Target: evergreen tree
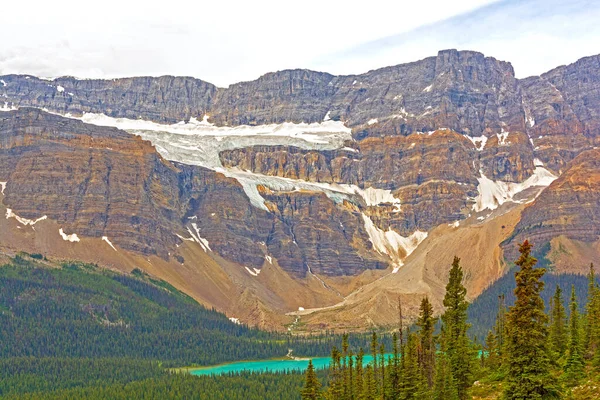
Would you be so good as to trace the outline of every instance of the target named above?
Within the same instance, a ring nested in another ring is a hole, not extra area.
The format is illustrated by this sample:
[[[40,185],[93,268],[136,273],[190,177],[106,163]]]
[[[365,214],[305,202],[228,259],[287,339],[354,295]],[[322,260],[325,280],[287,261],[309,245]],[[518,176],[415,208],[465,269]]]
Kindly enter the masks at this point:
[[[549,346],[557,359],[562,357],[565,353],[567,341],[566,316],[565,309],[563,304],[562,291],[559,285],[556,285],[556,292],[551,300],[550,317],[549,340]]]
[[[497,369],[500,365],[500,361],[498,353],[498,347],[497,343],[496,336],[492,331],[489,331],[485,342],[484,350],[483,354],[488,354],[485,358],[484,366],[491,370]]]
[[[341,367],[341,354],[335,345],[331,353],[330,376],[329,387],[326,393],[326,396],[328,399],[335,400],[341,399],[343,395],[343,373]]]
[[[498,355],[500,365],[504,365],[506,361],[506,344],[508,335],[507,326],[506,316],[507,312],[505,300],[505,295],[503,294],[498,297],[498,311],[496,319],[496,323],[494,328],[494,332],[496,340],[496,351]]]
[[[301,392],[302,400],[316,400],[321,399],[321,390],[320,392],[321,385],[316,375],[314,367],[310,359],[305,375],[305,383],[304,387]]]
[[[594,265],[591,263],[588,275],[588,294],[586,307],[586,318],[584,344],[585,352],[584,354],[589,358],[595,356],[599,347],[600,333],[600,291],[596,285]]]
[[[468,326],[467,321],[467,313],[468,303],[466,299],[466,289],[462,283],[463,273],[458,256],[454,258],[453,262],[449,275],[449,279],[446,289],[446,293],[443,302],[446,310],[442,316],[443,325],[442,334],[442,340],[448,356],[448,359],[453,378],[456,383],[456,387],[460,399],[467,399],[467,389],[473,384],[473,370],[476,365],[476,358],[477,354],[473,350],[472,346],[467,335]]]
[[[433,308],[427,296],[422,301],[420,307],[420,313],[416,324],[419,328],[419,351],[418,355],[419,363],[419,369],[427,384],[428,388],[432,388],[433,384],[435,361],[435,347],[433,339],[435,320],[433,316]]]
[[[568,354],[564,369],[564,373],[561,379],[569,386],[574,386],[585,376],[585,367],[581,349],[578,307],[575,294],[575,289],[573,285],[572,290],[570,306],[570,314],[569,326],[570,334],[568,346]]]
[[[407,330],[405,343],[401,352],[401,375],[400,394],[399,398],[403,400],[415,400],[420,399],[419,397],[424,385],[423,379],[419,369],[418,348],[418,341],[416,335]]]
[[[452,370],[447,355],[442,352],[437,359],[436,374],[433,395],[434,400],[459,400],[459,394],[456,386],[456,382],[452,374]]]
[[[364,385],[363,387],[361,399],[368,400],[375,400],[377,397],[377,391],[375,379],[375,374],[373,366],[370,362],[366,367],[365,372]]]
[[[531,249],[529,242],[525,241],[519,246],[520,258],[514,263],[521,268],[515,273],[516,283],[515,295],[516,299],[507,316],[508,336],[506,345],[508,369],[504,389],[504,398],[518,400],[558,398],[559,393],[554,380],[549,371],[550,361],[547,346],[547,330],[546,326],[548,319],[544,311],[544,303],[540,295],[544,285],[540,279],[546,271],[542,268],[534,268],[537,260],[530,255]]]
[[[356,368],[355,377],[354,390],[353,390],[356,395],[360,397],[363,391],[363,365],[364,351],[362,347],[360,347],[356,359]]]

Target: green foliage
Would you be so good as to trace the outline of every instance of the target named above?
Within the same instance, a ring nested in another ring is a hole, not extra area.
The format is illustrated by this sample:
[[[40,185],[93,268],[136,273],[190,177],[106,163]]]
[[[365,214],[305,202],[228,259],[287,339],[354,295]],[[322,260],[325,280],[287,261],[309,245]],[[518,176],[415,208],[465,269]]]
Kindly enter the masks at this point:
[[[545,399],[558,397],[558,391],[549,370],[550,362],[547,346],[547,317],[544,311],[544,303],[540,295],[544,285],[541,278],[545,272],[544,268],[533,269],[537,260],[530,255],[531,246],[526,240],[520,247],[521,256],[515,264],[521,268],[516,274],[515,305],[511,307],[507,317],[508,328],[507,353],[507,363],[508,371],[505,382],[504,398],[524,400],[529,399]]]
[[[554,357],[557,359],[561,358],[564,354],[566,350],[567,337],[566,320],[566,314],[564,306],[564,301],[561,288],[557,284],[555,294],[551,300],[550,313],[549,343],[549,347],[553,353]]]
[[[301,394],[303,400],[317,400],[321,398],[321,385],[318,379],[311,359],[309,362],[305,375],[305,383],[303,388]]]
[[[7,396],[6,399],[35,400],[56,400],[71,399],[104,400],[155,399],[166,399],[183,400],[191,399],[214,400],[293,400],[301,398],[300,392],[303,381],[303,375],[298,373],[280,374],[261,374],[241,373],[221,376],[193,376],[186,374],[165,374],[159,377],[135,381],[124,384],[116,384],[65,389],[42,393],[38,392],[23,395]]]
[[[579,314],[577,308],[577,304],[574,287],[572,290],[571,299],[569,328],[569,333],[568,354],[564,369],[564,373],[561,378],[565,382],[567,386],[575,386],[585,375],[585,368],[580,339]]]
[[[466,299],[466,288],[462,285],[463,274],[459,258],[455,257],[449,274],[449,281],[446,287],[446,293],[443,302],[446,309],[441,319],[443,323],[441,338],[442,351],[446,353],[448,364],[449,376],[442,379],[452,383],[460,399],[466,399],[468,388],[473,384],[473,373],[476,366],[476,353],[473,349],[467,334],[469,327],[467,320],[468,303]],[[442,367],[446,367],[443,362]]]

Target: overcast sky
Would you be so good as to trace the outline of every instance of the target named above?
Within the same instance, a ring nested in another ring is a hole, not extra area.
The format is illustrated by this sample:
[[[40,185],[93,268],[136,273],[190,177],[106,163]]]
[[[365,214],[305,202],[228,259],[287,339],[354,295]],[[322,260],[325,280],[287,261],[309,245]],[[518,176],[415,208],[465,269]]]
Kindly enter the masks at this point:
[[[518,77],[539,74],[559,65],[570,63],[584,56],[600,53],[600,0],[499,0],[412,1],[396,0],[330,1],[324,0],[278,1],[264,0],[242,1],[220,0],[207,2],[175,0],[155,2],[149,1],[107,0],[100,2],[34,0],[4,2],[0,7],[3,22],[0,43],[0,74],[25,73],[45,77],[71,75],[83,78],[105,77],[109,78],[138,75],[189,75],[223,86],[240,81],[254,79],[267,72],[290,68],[308,68],[338,74],[360,73],[372,69],[420,59],[434,55],[441,49],[454,48],[480,51],[489,56],[512,62]]]

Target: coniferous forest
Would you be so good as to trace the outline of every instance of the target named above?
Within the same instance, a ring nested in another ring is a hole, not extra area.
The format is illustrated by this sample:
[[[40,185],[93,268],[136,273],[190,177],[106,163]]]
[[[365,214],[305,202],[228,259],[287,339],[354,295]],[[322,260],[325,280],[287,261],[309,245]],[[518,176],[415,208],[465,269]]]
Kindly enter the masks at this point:
[[[434,317],[431,304],[426,296],[422,301],[418,318],[414,326],[402,327],[402,307],[399,303],[399,325],[393,335],[393,344],[391,350],[378,342],[377,334],[373,333],[370,348],[354,350],[344,341],[341,348],[334,347],[331,353],[332,361],[327,381],[320,380],[311,364],[305,374],[304,384],[301,390],[302,399],[339,399],[344,400],[411,399],[458,400],[474,398],[515,400],[536,399],[600,399],[600,291],[592,264],[587,279],[588,283],[583,308],[574,283],[568,292],[556,283],[546,306],[543,296],[545,268],[536,267],[537,259],[531,255],[532,247],[526,240],[520,247],[520,255],[512,278],[511,306],[507,307],[506,295],[498,295],[494,323],[482,342],[478,342],[469,334],[468,307],[460,260],[455,257],[450,273],[443,304],[446,309],[439,319]],[[361,359],[369,351],[376,360],[365,366]]]
[[[131,398],[272,399],[499,399],[600,399],[600,292],[593,265],[587,277],[548,275],[531,254],[531,244],[524,242],[513,271],[486,290],[475,302],[469,305],[459,258],[453,260],[443,302],[445,311],[437,318],[428,297],[422,299],[418,318],[409,325],[402,315],[402,303],[398,303],[397,327],[369,334],[325,335],[300,337],[263,331],[232,323],[222,314],[203,307],[173,287],[136,270],[128,275],[101,269],[93,265],[73,262],[51,267],[34,255],[21,254],[0,269],[0,397],[12,399],[127,399]],[[332,360],[328,370],[317,370],[310,364],[306,372],[262,373],[241,372],[218,376],[192,376],[176,367],[213,364],[236,360],[283,357],[291,347],[296,355],[319,356],[330,354]],[[485,320],[484,315],[493,315],[493,321]],[[375,361],[364,362],[367,354]]]

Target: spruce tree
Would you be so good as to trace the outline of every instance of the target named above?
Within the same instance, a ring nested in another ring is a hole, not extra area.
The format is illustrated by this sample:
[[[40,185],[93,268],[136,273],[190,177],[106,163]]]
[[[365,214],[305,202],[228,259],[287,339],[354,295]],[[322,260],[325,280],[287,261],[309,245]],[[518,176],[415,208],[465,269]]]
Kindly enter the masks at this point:
[[[500,363],[498,352],[498,348],[496,335],[492,331],[488,331],[488,334],[487,334],[483,353],[487,355],[485,359],[484,367],[488,368],[490,370],[494,370],[499,367]]]
[[[585,309],[586,309],[585,335],[584,340],[585,355],[589,358],[594,357],[600,344],[599,342],[600,338],[600,291],[596,284],[594,265],[591,263],[588,278],[588,297]]]
[[[521,268],[515,273],[516,283],[515,295],[516,299],[507,316],[508,336],[506,345],[508,369],[504,389],[504,398],[512,400],[544,399],[559,398],[559,393],[555,381],[549,372],[550,362],[549,351],[547,347],[547,330],[546,326],[548,319],[544,311],[544,303],[540,295],[544,285],[541,279],[546,270],[542,268],[534,268],[537,261],[530,253],[532,246],[526,241],[519,246],[520,258],[514,263]]]
[[[498,311],[496,319],[496,323],[494,328],[494,332],[496,339],[496,347],[499,360],[499,364],[502,366],[505,365],[506,359],[506,343],[508,335],[507,326],[506,316],[507,312],[505,301],[505,295],[503,294],[498,297]]]
[[[341,399],[343,395],[343,373],[341,367],[341,354],[335,345],[331,352],[330,375],[329,386],[326,395],[327,398],[333,400]]]
[[[562,357],[565,353],[567,341],[566,316],[565,309],[563,303],[562,290],[557,284],[554,296],[551,300],[550,317],[549,340],[549,346],[557,359]]]
[[[435,363],[435,347],[433,339],[433,335],[435,326],[435,320],[433,316],[433,308],[427,296],[422,301],[420,307],[420,313],[416,324],[419,328],[419,365],[420,371],[427,384],[428,388],[432,388],[433,384]]]
[[[466,299],[466,289],[462,283],[463,275],[459,257],[454,257],[443,303],[446,309],[442,317],[443,326],[442,331],[442,340],[445,346],[452,375],[456,383],[456,387],[460,399],[466,399],[468,396],[467,392],[473,381],[473,370],[476,366],[476,353],[473,349],[467,334],[469,326],[467,323],[467,313],[468,303]]]
[[[447,355],[442,353],[437,357],[436,374],[433,393],[433,400],[459,400],[459,396],[456,385],[456,382],[452,374],[452,370]]]
[[[406,400],[415,400],[420,399],[420,395],[425,385],[419,366],[418,346],[419,347],[417,336],[407,330],[405,337],[405,343],[401,352],[401,367],[400,394],[399,399]]]
[[[564,373],[561,379],[569,386],[575,386],[585,375],[585,367],[581,349],[580,336],[579,316],[574,285],[572,289],[570,308],[569,332],[570,334],[568,346],[568,354],[564,369]]]
[[[321,385],[318,379],[311,359],[309,362],[305,375],[305,383],[304,387],[301,392],[301,398],[304,400],[316,400],[321,399],[321,390],[320,392]]]
[[[363,367],[364,351],[362,347],[360,347],[356,359],[355,383],[353,392],[358,396],[362,395],[363,389]]]

